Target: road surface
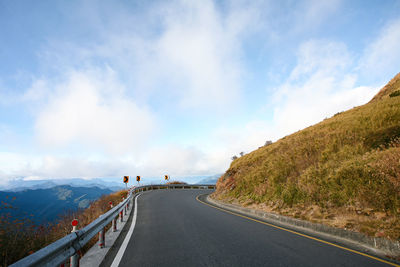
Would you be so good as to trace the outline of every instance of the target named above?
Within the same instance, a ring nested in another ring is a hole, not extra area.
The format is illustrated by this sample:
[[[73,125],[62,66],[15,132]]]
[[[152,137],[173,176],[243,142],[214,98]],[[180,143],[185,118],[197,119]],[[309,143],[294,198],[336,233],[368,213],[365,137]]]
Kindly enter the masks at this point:
[[[210,193],[210,190],[157,190],[144,193],[137,198],[137,217],[131,238],[127,240],[126,249],[118,261],[114,259],[114,263],[121,267],[130,266],[390,266],[383,262],[317,241],[272,227],[213,208],[198,201],[196,197],[201,194]],[[103,263],[104,266],[110,266],[113,258]]]

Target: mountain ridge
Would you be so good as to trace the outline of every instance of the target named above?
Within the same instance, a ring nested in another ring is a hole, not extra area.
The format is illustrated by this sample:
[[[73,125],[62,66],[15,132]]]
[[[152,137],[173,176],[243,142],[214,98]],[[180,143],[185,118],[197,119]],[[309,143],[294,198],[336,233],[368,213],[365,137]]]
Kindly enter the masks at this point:
[[[126,187],[121,183],[116,182],[118,181],[106,181],[101,178],[85,179],[79,178],[57,179],[48,179],[30,180],[26,180],[23,178],[18,178],[9,181],[7,185],[0,187],[0,191],[15,192],[27,190],[32,189],[43,189],[50,188],[61,185],[68,185],[76,187],[98,187],[102,189],[109,189],[113,191],[124,189]]]
[[[3,209],[0,209],[0,216],[8,213],[14,218],[28,218],[39,224],[57,221],[58,217],[66,213],[75,211],[87,208],[91,203],[99,198],[103,195],[107,195],[113,192],[111,189],[104,189],[97,187],[76,187],[68,185],[59,185],[51,188],[32,189],[28,189],[21,191],[14,192],[10,191],[0,191],[0,198]]]

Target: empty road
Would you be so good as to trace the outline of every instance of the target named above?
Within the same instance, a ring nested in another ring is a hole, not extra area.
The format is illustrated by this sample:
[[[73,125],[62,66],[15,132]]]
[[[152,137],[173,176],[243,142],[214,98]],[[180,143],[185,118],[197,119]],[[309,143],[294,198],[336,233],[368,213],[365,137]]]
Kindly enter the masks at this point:
[[[119,262],[119,266],[261,266],[389,266],[386,263],[295,234],[278,229],[210,207],[195,199],[198,195],[212,192],[209,190],[157,190],[144,193],[137,198],[137,217],[133,233]],[[104,266],[110,266],[113,259],[109,262],[104,262]]]

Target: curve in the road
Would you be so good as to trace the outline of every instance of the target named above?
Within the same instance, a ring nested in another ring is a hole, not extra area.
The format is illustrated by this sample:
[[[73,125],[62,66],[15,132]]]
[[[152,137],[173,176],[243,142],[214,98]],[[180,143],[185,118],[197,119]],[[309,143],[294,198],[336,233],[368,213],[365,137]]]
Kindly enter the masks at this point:
[[[200,194],[210,193],[212,190],[157,190],[144,193],[140,197],[135,208],[137,212],[136,225],[118,266],[385,266],[392,263],[374,257],[370,257],[341,248],[299,233],[293,234],[294,231],[279,228],[260,221],[256,222],[251,218],[218,209],[197,201],[196,197]]]

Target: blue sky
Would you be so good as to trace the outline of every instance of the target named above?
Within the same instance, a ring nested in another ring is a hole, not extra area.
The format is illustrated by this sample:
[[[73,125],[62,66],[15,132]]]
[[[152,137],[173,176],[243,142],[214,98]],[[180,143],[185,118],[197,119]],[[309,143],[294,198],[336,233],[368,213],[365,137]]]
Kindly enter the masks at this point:
[[[0,1],[0,184],[19,177],[27,179],[81,177],[115,177],[124,175],[161,176],[167,172],[172,176],[221,174],[228,168],[233,155],[254,150],[269,140],[275,141],[286,135],[318,122],[336,113],[365,103],[400,70],[400,1],[315,1],[204,1]]]

